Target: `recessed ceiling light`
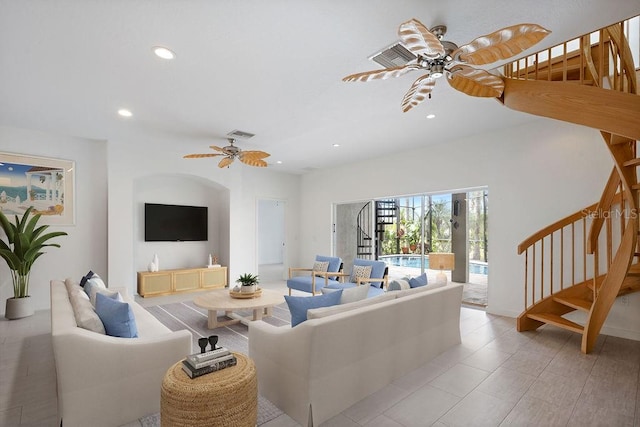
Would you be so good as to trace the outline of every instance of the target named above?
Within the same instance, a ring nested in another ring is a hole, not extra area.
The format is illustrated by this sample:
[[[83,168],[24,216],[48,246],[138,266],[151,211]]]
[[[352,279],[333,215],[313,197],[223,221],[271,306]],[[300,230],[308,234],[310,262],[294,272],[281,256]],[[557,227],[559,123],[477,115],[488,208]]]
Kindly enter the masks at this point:
[[[425,117],[428,119],[432,119],[435,118],[435,114],[429,114]]]
[[[176,55],[175,54],[174,52],[169,49],[165,47],[160,46],[156,46],[152,48],[155,55],[163,59],[168,59],[166,60],[174,59]]]
[[[280,160],[276,161],[277,164],[281,164],[284,163]]]
[[[340,147],[340,144],[335,143],[331,146],[336,147]]]
[[[132,117],[132,113],[130,110],[126,109],[119,109],[118,112],[119,115],[123,117]]]

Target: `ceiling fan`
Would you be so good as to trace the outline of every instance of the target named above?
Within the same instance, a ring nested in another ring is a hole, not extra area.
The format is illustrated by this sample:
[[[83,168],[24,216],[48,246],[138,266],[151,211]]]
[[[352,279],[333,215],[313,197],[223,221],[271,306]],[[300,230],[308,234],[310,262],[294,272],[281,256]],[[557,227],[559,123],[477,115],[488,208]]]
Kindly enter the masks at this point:
[[[218,165],[221,168],[227,167],[237,158],[242,162],[248,165],[258,167],[266,167],[268,163],[262,159],[270,156],[270,154],[263,151],[244,151],[234,145],[236,139],[232,138],[227,138],[230,145],[224,147],[220,147],[212,145],[209,147],[219,152],[220,153],[196,154],[189,154],[182,157],[187,158],[202,158],[209,157],[224,156],[221,160]]]
[[[504,89],[504,83],[501,78],[485,70],[472,67],[468,65],[483,65],[510,58],[533,46],[551,32],[536,24],[520,24],[507,27],[477,38],[468,44],[459,47],[454,43],[442,40],[447,28],[441,24],[429,30],[418,19],[412,19],[401,24],[398,31],[400,39],[414,58],[404,65],[353,74],[342,78],[346,82],[380,80],[401,76],[412,70],[419,70],[427,72],[414,82],[402,100],[402,109],[405,113],[425,100],[435,85],[435,80],[446,74],[450,86],[468,95],[480,97],[500,97]]]

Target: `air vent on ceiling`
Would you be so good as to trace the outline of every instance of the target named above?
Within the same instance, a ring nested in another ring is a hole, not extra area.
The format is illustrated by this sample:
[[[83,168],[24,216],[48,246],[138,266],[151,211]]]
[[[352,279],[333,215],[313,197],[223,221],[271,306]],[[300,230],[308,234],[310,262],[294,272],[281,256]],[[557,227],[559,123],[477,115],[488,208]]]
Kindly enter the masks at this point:
[[[386,68],[391,68],[405,65],[409,62],[416,59],[416,55],[410,52],[402,43],[398,42],[369,57],[369,59],[374,61]]]
[[[256,135],[254,134],[239,130],[233,130],[227,134],[228,136],[238,138],[242,138],[247,139],[252,137]]]

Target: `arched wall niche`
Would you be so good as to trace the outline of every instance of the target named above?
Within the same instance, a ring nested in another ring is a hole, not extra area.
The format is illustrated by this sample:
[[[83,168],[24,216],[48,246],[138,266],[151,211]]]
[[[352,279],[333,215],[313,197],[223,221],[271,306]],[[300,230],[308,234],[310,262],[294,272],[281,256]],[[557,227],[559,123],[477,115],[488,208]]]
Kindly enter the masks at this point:
[[[215,182],[202,177],[185,174],[153,174],[137,178],[134,182],[133,191],[133,203],[134,233],[133,246],[134,264],[136,271],[146,271],[154,255],[158,254],[160,270],[198,267],[206,266],[209,253],[218,257],[218,262],[223,265],[228,265],[229,259],[230,196],[229,189]],[[198,206],[208,206],[208,241],[192,242],[144,242],[144,203],[155,203]]]

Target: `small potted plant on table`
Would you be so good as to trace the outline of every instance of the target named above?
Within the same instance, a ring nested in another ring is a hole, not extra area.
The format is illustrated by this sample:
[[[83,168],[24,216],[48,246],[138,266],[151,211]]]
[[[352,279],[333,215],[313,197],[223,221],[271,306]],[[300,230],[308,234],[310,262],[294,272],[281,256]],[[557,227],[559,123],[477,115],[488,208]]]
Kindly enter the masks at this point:
[[[254,275],[250,273],[246,273],[239,276],[236,282],[241,284],[240,288],[240,292],[249,293],[256,292],[259,281],[258,275]]]

